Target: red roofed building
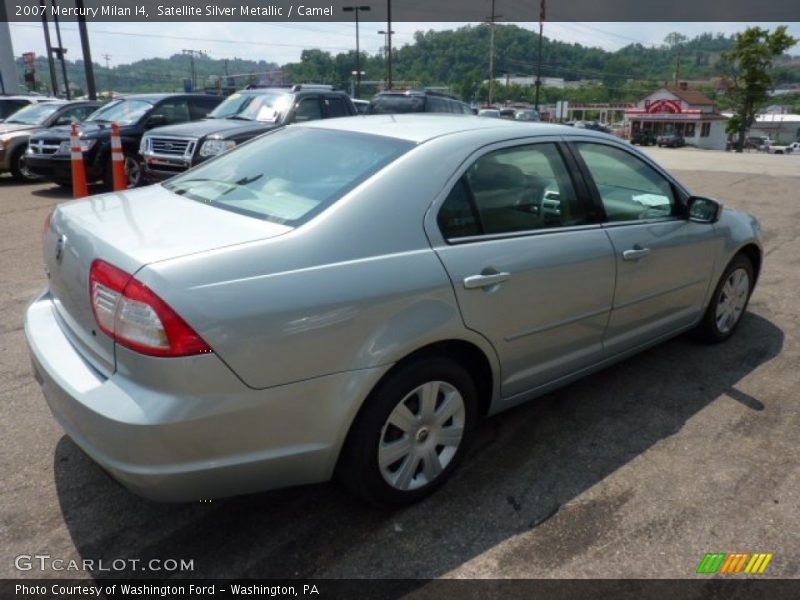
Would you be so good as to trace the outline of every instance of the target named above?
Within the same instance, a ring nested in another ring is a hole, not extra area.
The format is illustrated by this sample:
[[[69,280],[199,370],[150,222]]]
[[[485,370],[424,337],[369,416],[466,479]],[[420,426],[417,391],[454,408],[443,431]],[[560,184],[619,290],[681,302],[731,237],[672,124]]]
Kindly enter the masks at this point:
[[[689,89],[685,82],[677,86],[665,86],[651,94],[638,103],[636,107],[626,110],[624,114],[626,122],[630,123],[632,133],[640,129],[649,129],[657,135],[678,131],[683,134],[687,144],[701,148],[724,150],[726,146],[727,136],[725,132],[727,117],[720,114],[715,103],[699,91]]]

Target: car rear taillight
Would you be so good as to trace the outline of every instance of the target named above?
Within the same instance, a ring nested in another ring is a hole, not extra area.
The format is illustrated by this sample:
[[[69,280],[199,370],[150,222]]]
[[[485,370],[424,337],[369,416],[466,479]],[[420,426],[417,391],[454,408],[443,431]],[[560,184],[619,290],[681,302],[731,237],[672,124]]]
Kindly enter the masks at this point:
[[[208,345],[179,315],[150,289],[131,275],[101,260],[95,260],[91,265],[89,283],[90,300],[95,318],[101,330],[121,345],[146,355],[165,357],[187,356],[213,352]]]

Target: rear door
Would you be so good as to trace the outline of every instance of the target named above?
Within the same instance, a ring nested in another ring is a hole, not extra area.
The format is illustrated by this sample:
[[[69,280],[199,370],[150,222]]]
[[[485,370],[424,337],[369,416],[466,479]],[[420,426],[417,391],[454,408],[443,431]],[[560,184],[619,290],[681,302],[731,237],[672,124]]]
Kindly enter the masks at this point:
[[[444,198],[437,202],[425,222],[429,236],[451,279],[464,322],[492,342],[501,361],[501,395],[508,397],[539,387],[597,361],[602,353],[602,338],[610,311],[614,285],[614,258],[611,244],[600,224],[593,222],[581,179],[571,176],[564,150],[556,140],[537,138],[537,142],[506,144],[487,148],[463,167]]]
[[[715,241],[713,226],[687,220],[678,188],[663,174],[636,155],[614,145],[591,142],[573,144],[577,155],[589,172],[588,178],[597,202],[601,203],[606,216],[604,227],[614,248],[617,273],[617,283],[612,312],[604,343],[608,356],[622,352],[691,324],[699,318],[712,271]]]

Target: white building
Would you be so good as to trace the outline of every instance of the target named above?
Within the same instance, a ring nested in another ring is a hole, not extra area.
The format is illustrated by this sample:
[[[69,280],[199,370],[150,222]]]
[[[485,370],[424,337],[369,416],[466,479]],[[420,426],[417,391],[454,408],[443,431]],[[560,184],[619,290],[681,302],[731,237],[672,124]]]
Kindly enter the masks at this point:
[[[727,138],[725,130],[727,118],[718,112],[716,103],[698,91],[689,89],[685,82],[678,86],[665,86],[651,94],[639,102],[636,107],[626,110],[624,114],[626,123],[630,123],[631,132],[641,129],[652,130],[656,135],[677,131],[683,134],[687,144],[700,148],[725,150]]]
[[[800,139],[800,114],[786,114],[766,113],[757,115],[755,122],[749,130],[748,135],[755,136],[769,136],[774,143],[783,144],[788,144]]]
[[[527,76],[509,75],[494,78],[497,84],[505,86],[516,85],[523,87],[535,87],[536,76]],[[549,77],[541,77],[541,83],[542,87],[557,88],[562,90],[565,86],[565,82],[563,78]],[[482,83],[488,84],[489,80],[486,80]]]

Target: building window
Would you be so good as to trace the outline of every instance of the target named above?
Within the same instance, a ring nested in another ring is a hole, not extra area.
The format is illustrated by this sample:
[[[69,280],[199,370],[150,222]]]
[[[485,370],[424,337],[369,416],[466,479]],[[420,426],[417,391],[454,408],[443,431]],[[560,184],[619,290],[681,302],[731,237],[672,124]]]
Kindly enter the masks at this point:
[[[694,137],[695,135],[695,123],[689,123],[685,125],[684,137]]]
[[[701,128],[701,137],[708,137],[710,134],[710,123],[702,123]]]

